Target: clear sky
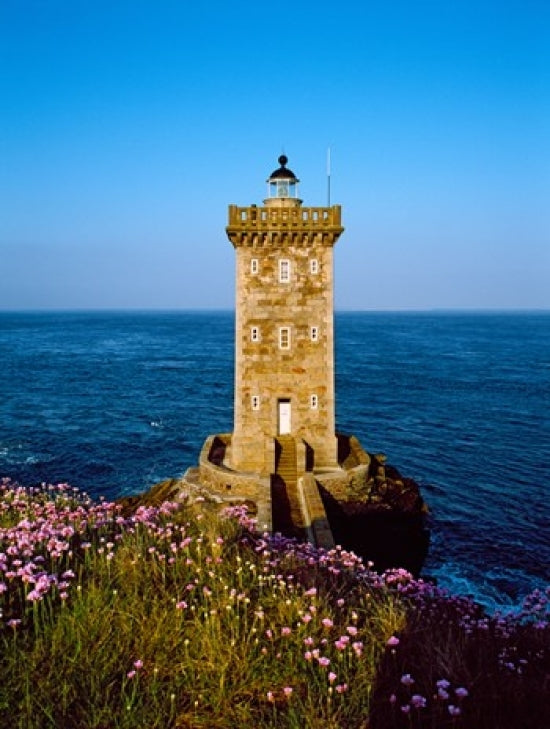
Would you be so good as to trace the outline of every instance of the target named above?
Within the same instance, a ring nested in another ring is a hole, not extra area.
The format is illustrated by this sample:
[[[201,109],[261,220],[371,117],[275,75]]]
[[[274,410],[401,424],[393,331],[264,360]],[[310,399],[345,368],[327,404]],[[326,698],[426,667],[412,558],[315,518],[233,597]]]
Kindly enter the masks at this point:
[[[546,0],[464,0],[415,3],[383,0],[279,2],[130,0],[0,0],[0,309],[73,308],[233,308],[234,295],[234,252],[224,233],[228,204],[260,204],[267,193],[265,181],[283,150],[299,179],[305,206],[327,204],[326,153],[331,147],[331,203],[341,203],[346,230],[335,249],[337,309],[512,308],[550,308],[550,3]]]

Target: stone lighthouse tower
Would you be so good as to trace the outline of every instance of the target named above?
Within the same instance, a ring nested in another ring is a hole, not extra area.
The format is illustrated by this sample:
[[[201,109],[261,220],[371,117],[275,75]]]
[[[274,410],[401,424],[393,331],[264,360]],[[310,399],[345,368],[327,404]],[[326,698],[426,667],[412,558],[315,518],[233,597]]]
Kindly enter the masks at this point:
[[[298,196],[298,178],[287,166],[287,156],[281,155],[278,161],[280,165],[268,178],[268,195],[262,207],[230,205],[227,234],[236,251],[236,304],[234,428],[228,461],[233,470],[270,475],[285,472],[284,479],[293,480],[304,472],[337,466],[337,441],[335,431],[333,301],[333,247],[343,230],[340,206],[322,207],[304,207]]]

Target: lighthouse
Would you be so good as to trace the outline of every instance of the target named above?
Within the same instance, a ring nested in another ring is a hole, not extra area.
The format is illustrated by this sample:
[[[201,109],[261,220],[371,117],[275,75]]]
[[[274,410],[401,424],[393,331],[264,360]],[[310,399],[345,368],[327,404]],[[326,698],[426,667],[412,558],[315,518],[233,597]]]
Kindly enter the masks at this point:
[[[354,435],[335,431],[334,337],[334,246],[343,231],[340,205],[304,206],[299,196],[299,180],[288,166],[288,158],[281,154],[278,167],[267,177],[267,195],[261,206],[229,204],[226,233],[235,250],[236,270],[234,420],[233,431],[208,435],[201,450],[198,467],[189,467],[180,481],[185,494],[205,494],[218,504],[245,502],[262,530],[307,540],[323,549],[332,549],[337,542],[374,562],[381,570],[402,565],[417,574],[428,548],[429,536],[424,527],[424,503],[414,480],[402,478],[396,468],[386,470],[385,456],[368,454]]]
[[[234,422],[229,458],[230,467],[236,471],[268,475],[278,474],[287,481],[294,481],[305,472],[337,467],[337,443],[335,428],[333,292],[334,288],[333,247],[343,231],[340,206],[305,207],[299,197],[299,179],[288,167],[288,158],[281,154],[278,166],[267,179],[267,196],[262,206],[250,205],[245,207],[229,204],[227,234],[236,254],[236,287]]]

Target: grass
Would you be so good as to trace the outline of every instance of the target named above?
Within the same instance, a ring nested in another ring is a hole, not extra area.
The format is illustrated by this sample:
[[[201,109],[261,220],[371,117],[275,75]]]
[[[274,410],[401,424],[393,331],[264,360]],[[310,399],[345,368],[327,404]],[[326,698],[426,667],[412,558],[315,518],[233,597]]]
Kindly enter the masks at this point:
[[[275,536],[258,534],[242,507],[220,513],[201,499],[138,508],[132,516],[122,516],[120,505],[93,501],[66,485],[24,489],[6,480],[0,483],[0,727],[27,729],[201,728],[384,729],[392,727],[536,728],[550,726],[548,593],[533,593],[519,615],[487,617],[473,602],[451,596],[399,569],[378,576],[354,555],[339,549],[327,552]]]

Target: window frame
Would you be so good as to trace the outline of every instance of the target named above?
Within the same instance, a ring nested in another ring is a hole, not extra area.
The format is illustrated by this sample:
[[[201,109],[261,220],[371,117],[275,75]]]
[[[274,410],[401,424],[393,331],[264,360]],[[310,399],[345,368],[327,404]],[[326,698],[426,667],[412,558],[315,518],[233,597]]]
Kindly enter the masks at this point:
[[[282,326],[284,327],[279,327],[279,349],[286,351],[291,349],[291,327],[287,326]]]
[[[319,327],[317,326],[311,326],[310,329],[310,340],[315,343],[319,341]]]
[[[251,409],[254,411],[259,411],[260,409],[260,395],[252,395],[251,398]]]
[[[258,326],[251,326],[250,331],[250,341],[253,342],[258,342],[261,340],[261,336],[260,329]]]
[[[313,258],[315,259],[310,259],[310,271],[311,275],[318,275],[319,271],[319,262],[317,258]]]
[[[279,283],[286,284],[290,284],[291,272],[291,264],[290,259],[279,259],[278,264],[278,277]]]
[[[250,274],[253,275],[257,275],[259,272],[259,259],[257,258],[252,258],[250,261]]]
[[[317,410],[319,406],[319,399],[317,394],[311,394],[310,397],[310,409],[315,410]]]

